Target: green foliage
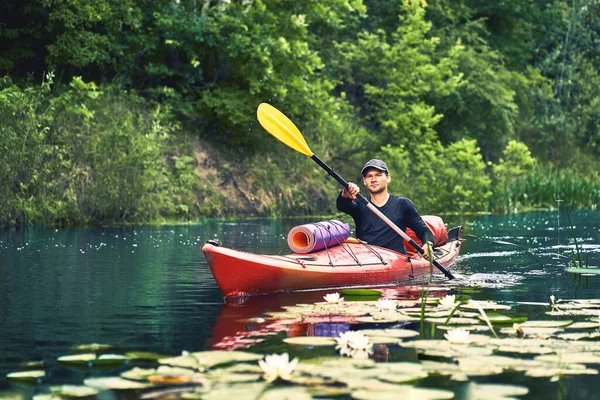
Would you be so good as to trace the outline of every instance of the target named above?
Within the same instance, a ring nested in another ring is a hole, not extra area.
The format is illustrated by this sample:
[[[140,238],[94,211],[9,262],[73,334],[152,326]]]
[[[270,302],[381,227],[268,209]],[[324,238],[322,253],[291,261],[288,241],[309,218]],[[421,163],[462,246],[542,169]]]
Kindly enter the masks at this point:
[[[444,148],[438,141],[434,147],[427,145],[418,145],[414,156],[409,157],[407,151],[389,146],[382,149],[388,164],[392,178],[390,185],[390,191],[409,197],[418,207],[421,213],[433,214],[451,210],[456,211],[473,211],[485,209],[487,200],[491,196],[490,185],[490,180],[486,174],[484,162],[474,140],[462,140]]]
[[[54,116],[65,111],[64,104],[60,104],[61,98],[57,99],[52,96],[51,89],[53,74],[47,74],[47,80],[39,87],[29,87],[23,90],[6,77],[2,78],[0,96],[0,112],[3,122],[0,126],[0,147],[6,156],[0,164],[0,225],[8,225],[26,221],[29,215],[34,215],[46,223],[44,211],[50,210],[56,220],[66,220],[79,216],[71,187],[61,185],[72,164],[61,138],[57,136],[53,119]]]
[[[109,87],[103,93],[92,83],[86,83],[80,78],[74,78],[69,87],[51,90],[51,80],[46,81],[38,90],[32,87],[22,90],[5,78],[0,92],[1,112],[5,122],[0,129],[1,145],[11,155],[0,166],[0,181],[2,188],[0,221],[3,225],[29,221],[37,221],[49,224],[69,225],[90,222],[135,222],[150,221],[162,218],[191,218],[203,212],[209,214],[222,212],[222,205],[199,204],[204,194],[211,198],[212,192],[201,187],[195,171],[195,160],[188,154],[192,150],[176,139],[177,126],[169,109],[161,106],[150,106],[140,97]]]
[[[441,57],[436,61],[434,55],[439,38],[426,36],[432,25],[424,20],[424,9],[419,1],[409,1],[402,4],[401,16],[402,20],[397,29],[389,35],[380,29],[373,32],[363,31],[358,34],[358,40],[343,43],[338,46],[339,59],[333,63],[346,83],[342,88],[349,95],[349,99],[365,118],[365,124],[372,131],[377,133],[379,146],[391,143],[409,148],[417,141],[427,143],[435,140],[437,136],[433,128],[442,118],[431,105],[425,102],[424,98],[432,93],[445,96],[453,92],[461,83],[461,76],[455,72],[457,55],[461,49],[459,45],[450,49],[445,57]]]
[[[504,149],[503,154],[503,158],[500,159],[498,164],[492,166],[492,173],[494,180],[494,192],[492,208],[496,210],[507,211],[517,210],[521,206],[520,202],[511,189],[513,189],[517,181],[528,175],[535,165],[535,161],[526,145],[517,141],[511,140]]]
[[[444,160],[443,169],[439,171],[440,181],[444,182],[445,188],[440,190],[440,202],[447,205],[445,210],[474,211],[485,210],[488,202],[492,195],[490,188],[491,180],[487,175],[484,161],[480,150],[475,140],[462,139],[446,147],[443,154]]]
[[[512,199],[512,203],[520,208],[527,207],[549,208],[555,205],[557,199],[563,200],[565,205],[574,208],[589,208],[596,209],[600,204],[600,176],[597,172],[593,174],[583,174],[577,170],[557,168],[547,165],[537,165],[530,173],[521,177],[507,187],[508,197]]]
[[[273,142],[255,121],[256,106],[263,101],[273,104],[295,121],[316,153],[353,182],[360,179],[359,169],[370,157],[384,157],[392,169],[392,191],[408,196],[425,212],[481,210],[512,211],[528,207],[549,207],[561,196],[573,206],[597,207],[600,148],[599,104],[600,92],[600,5],[594,0],[572,2],[529,0],[482,2],[478,0],[388,0],[308,0],[196,1],[98,0],[5,0],[0,7],[0,44],[4,50],[0,65],[0,109],[0,150],[0,226],[33,220],[50,224],[133,222],[236,213],[230,202],[231,189],[244,196],[251,212],[282,215],[332,212],[338,187],[317,166]],[[207,167],[199,154],[216,145],[227,160]]]

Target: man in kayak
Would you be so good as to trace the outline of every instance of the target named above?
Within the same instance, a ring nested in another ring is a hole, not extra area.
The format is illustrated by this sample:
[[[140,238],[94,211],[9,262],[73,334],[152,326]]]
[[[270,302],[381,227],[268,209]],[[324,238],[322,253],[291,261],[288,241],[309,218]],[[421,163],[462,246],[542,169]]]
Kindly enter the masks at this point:
[[[372,159],[366,163],[362,169],[363,183],[370,193],[370,202],[401,229],[405,231],[407,227],[412,229],[420,240],[426,253],[431,249],[434,236],[417,211],[413,203],[407,198],[389,194],[387,186],[391,179],[387,165],[382,160]],[[338,210],[350,215],[354,220],[356,228],[356,237],[372,245],[383,247],[402,253],[406,253],[402,237],[393,230],[382,220],[362,203],[356,200],[360,188],[356,184],[349,182],[348,189],[343,189],[337,198],[336,203]]]

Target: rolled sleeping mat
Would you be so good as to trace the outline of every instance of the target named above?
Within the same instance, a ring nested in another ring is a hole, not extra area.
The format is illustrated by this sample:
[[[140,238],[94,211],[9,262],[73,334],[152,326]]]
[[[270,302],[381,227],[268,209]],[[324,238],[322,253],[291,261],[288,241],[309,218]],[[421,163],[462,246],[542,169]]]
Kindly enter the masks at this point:
[[[315,223],[305,224],[292,228],[288,234],[287,241],[289,246],[293,252],[302,254],[320,250],[324,248],[328,248],[345,242],[350,236],[350,229],[349,224],[336,220],[329,220]]]

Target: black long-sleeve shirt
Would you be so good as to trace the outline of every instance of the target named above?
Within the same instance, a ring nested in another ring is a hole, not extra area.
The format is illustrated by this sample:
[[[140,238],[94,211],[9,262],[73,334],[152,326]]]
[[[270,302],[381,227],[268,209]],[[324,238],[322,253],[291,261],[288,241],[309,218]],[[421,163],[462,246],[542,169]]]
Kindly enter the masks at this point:
[[[336,201],[336,204],[339,211],[349,214],[354,220],[356,228],[356,237],[370,244],[387,248],[402,253],[406,253],[402,237],[392,229],[374,213],[358,200],[353,200],[342,197],[340,192]],[[390,194],[387,203],[381,207],[375,206],[378,209],[403,231],[408,227],[413,230],[422,243],[428,241],[433,242],[433,234],[418,213],[413,203],[407,198]]]

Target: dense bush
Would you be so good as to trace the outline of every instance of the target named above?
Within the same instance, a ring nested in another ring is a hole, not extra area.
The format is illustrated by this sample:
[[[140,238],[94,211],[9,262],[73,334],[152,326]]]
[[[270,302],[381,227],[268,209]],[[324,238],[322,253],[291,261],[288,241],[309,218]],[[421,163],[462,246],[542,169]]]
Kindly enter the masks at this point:
[[[108,86],[101,93],[95,85],[75,77],[67,88],[52,88],[52,75],[40,87],[21,89],[5,77],[0,95],[3,124],[0,128],[0,143],[9,155],[1,165],[0,176],[2,225],[32,220],[52,224],[67,224],[152,221],[161,218],[187,218],[210,213],[221,214],[220,206],[211,207],[209,201],[201,205],[198,200],[204,197],[212,197],[214,189],[203,187],[195,172],[195,161],[190,155],[192,149],[185,142],[168,107],[153,105],[136,95]]]
[[[598,125],[600,5],[592,0],[576,2],[525,0],[499,2],[432,0],[307,0],[191,1],[101,0],[94,2],[75,0],[6,0],[0,6],[1,83],[0,90],[0,225],[31,221],[56,224],[134,222],[247,212],[280,215],[333,212],[337,185],[314,164],[268,137],[256,121],[256,106],[269,101],[294,120],[315,152],[350,181],[360,181],[359,169],[368,158],[384,157],[392,169],[392,191],[411,197],[422,211],[512,211],[531,206],[551,206],[556,195],[582,207],[594,207],[599,202],[595,182],[600,165],[600,129]],[[222,162],[202,166],[197,155],[204,145],[218,148]],[[244,197],[245,207],[231,208],[232,190]]]

